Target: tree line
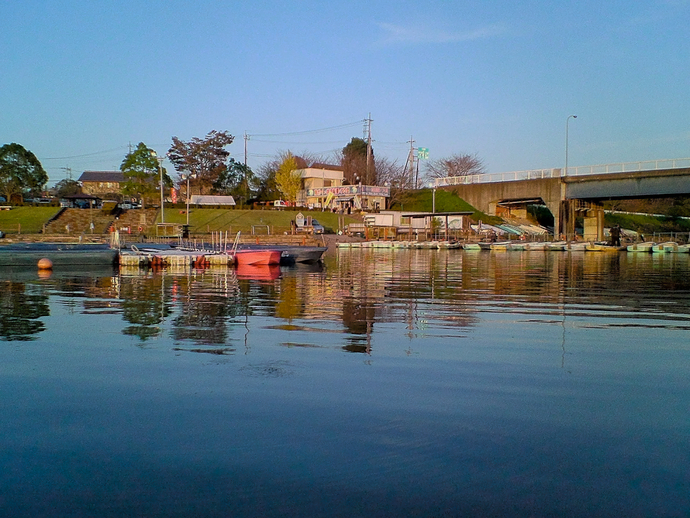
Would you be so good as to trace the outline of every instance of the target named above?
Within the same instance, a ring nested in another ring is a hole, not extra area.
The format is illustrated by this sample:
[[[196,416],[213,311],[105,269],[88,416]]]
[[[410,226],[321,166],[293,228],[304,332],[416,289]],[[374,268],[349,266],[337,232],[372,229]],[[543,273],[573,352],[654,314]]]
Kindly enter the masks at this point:
[[[365,140],[355,137],[333,156],[326,158],[306,152],[297,154],[289,150],[280,152],[273,158],[260,166],[255,173],[251,167],[232,158],[226,148],[235,140],[229,132],[213,130],[202,138],[195,137],[187,141],[174,137],[166,155],[178,174],[174,180],[162,165],[163,157],[158,157],[153,149],[141,142],[125,156],[120,167],[125,179],[122,190],[124,196],[141,200],[143,205],[155,203],[160,195],[161,179],[165,190],[177,188],[180,195],[204,194],[230,195],[242,203],[280,199],[295,201],[301,185],[300,170],[309,167],[323,167],[329,163],[343,169],[345,185],[385,185],[390,187],[392,202],[406,192],[420,187],[410,167],[377,155]],[[39,196],[45,189],[49,178],[36,156],[19,144],[13,143],[0,147],[0,194],[10,201]],[[424,172],[427,180],[439,177],[481,174],[485,172],[483,161],[476,155],[458,154],[453,156],[425,162]],[[57,197],[81,193],[79,182],[65,178],[56,184],[55,189]]]

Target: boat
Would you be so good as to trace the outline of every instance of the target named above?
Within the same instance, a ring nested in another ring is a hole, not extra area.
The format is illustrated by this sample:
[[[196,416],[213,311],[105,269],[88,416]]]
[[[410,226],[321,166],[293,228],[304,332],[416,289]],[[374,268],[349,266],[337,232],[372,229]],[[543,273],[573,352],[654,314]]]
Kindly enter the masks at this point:
[[[653,246],[657,243],[651,242],[642,242],[629,245],[626,248],[628,252],[638,252],[651,253]]]
[[[679,245],[678,243],[671,241],[662,243],[656,244],[652,247],[652,253],[690,253],[690,245],[687,244],[683,245]]]
[[[282,254],[282,250],[278,249],[238,249],[232,252],[234,260],[237,265],[276,265],[280,264]]]
[[[438,249],[459,249],[462,247],[461,243],[452,241],[439,241],[437,247],[438,245]]]
[[[269,247],[263,248],[238,247],[242,231],[238,231],[235,238],[231,251],[229,253],[233,258],[234,263],[238,266],[241,265],[276,265],[280,264],[282,253],[282,249]]]
[[[0,246],[0,267],[9,266],[38,266],[38,262],[42,259],[48,259],[52,267],[59,266],[90,266],[94,265],[107,266],[114,266],[118,264],[119,251],[107,244],[91,243],[14,243]]]
[[[525,242],[525,249],[531,251],[542,251],[546,250],[546,243],[544,242],[538,241],[534,241],[532,242]]]
[[[671,250],[675,247],[673,246],[677,246],[677,243],[673,242],[665,242],[663,243],[659,243],[654,245],[651,249],[652,253],[664,253],[671,252]]]
[[[573,252],[582,252],[586,251],[588,243],[584,242],[570,242],[565,245],[565,250]]]
[[[567,247],[568,243],[565,241],[552,241],[554,242],[549,242],[545,243],[545,250],[552,251],[565,251]]]
[[[678,244],[675,244],[674,246],[667,248],[667,253],[690,253],[690,244],[686,244],[682,245]]]
[[[490,249],[493,251],[506,251],[510,249],[510,241],[504,241],[500,242],[496,242],[490,243]]]
[[[593,242],[585,244],[585,251],[592,252],[618,252],[625,249],[625,247],[619,246],[613,246],[603,242]]]
[[[478,251],[482,249],[479,243],[464,243],[463,245],[463,249],[465,250],[472,251]]]
[[[311,246],[301,245],[240,245],[237,250],[277,250],[281,251],[281,255],[280,264],[313,263],[321,261],[323,255],[328,249],[328,247]]]

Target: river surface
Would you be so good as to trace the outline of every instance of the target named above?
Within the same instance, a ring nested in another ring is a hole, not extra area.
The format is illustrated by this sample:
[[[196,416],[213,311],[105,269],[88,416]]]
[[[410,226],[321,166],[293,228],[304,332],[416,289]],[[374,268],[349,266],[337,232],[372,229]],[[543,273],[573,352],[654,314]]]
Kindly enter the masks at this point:
[[[35,271],[0,271],[0,516],[690,516],[690,257],[686,255],[541,252],[483,252],[365,249],[334,252],[320,265],[249,270],[59,271],[41,279]]]

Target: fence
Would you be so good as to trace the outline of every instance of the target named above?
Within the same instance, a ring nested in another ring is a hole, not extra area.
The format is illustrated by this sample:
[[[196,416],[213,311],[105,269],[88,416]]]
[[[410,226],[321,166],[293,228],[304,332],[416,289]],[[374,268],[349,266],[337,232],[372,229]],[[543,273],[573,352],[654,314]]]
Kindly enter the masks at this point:
[[[666,159],[649,161],[631,162],[586,166],[568,167],[567,175],[562,175],[563,168],[542,169],[500,173],[494,173],[478,175],[458,176],[434,179],[435,187],[487,183],[494,183],[512,181],[557,178],[564,176],[583,176],[588,175],[633,172],[690,168],[690,158],[682,158],[678,159]]]

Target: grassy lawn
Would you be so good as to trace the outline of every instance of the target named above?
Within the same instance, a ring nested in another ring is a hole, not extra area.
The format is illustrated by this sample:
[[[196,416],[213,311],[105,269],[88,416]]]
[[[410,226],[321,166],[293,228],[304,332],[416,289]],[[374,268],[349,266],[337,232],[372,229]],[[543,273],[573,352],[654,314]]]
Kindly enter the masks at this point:
[[[491,216],[477,210],[467,202],[457,196],[454,192],[442,189],[437,189],[435,195],[435,208],[436,212],[449,212],[472,211],[471,219],[491,224],[502,223],[501,217]],[[414,212],[426,212],[431,211],[434,204],[434,194],[431,188],[414,191],[409,191],[400,202],[394,204],[391,210],[396,210]]]
[[[14,207],[10,210],[0,210],[0,229],[8,235],[21,233],[28,234],[39,233],[42,229],[44,224],[48,222],[60,209],[59,207],[27,207]]]

